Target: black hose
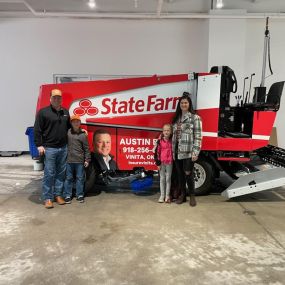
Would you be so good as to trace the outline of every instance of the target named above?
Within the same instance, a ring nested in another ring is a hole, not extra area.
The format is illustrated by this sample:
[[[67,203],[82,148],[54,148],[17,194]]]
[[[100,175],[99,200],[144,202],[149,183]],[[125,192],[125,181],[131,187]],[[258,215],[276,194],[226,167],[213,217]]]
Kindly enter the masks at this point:
[[[270,50],[270,37],[269,35],[268,42],[268,59],[269,67],[271,74],[272,76],[273,74],[273,73],[271,65]]]

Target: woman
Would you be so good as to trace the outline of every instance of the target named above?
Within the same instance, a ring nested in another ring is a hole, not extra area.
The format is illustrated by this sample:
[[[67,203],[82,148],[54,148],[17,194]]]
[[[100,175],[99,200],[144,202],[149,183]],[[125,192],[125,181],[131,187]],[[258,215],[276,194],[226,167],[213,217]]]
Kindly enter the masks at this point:
[[[195,188],[193,171],[194,163],[198,158],[201,147],[202,135],[202,125],[201,118],[194,112],[192,103],[189,92],[184,92],[182,97],[179,99],[175,115],[172,122],[173,124],[173,135],[172,144],[174,159],[174,161],[178,176],[179,186],[181,193],[176,202],[177,204],[181,204],[186,201],[186,194],[185,183],[186,181],[190,196],[190,206],[196,206],[196,202],[194,188]]]

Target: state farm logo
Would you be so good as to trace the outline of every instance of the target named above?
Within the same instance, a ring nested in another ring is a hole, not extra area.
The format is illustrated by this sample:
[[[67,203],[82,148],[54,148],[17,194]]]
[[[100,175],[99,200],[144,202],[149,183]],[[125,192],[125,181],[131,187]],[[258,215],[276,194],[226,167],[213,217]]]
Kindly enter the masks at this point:
[[[83,116],[87,115],[91,117],[93,116],[100,117],[108,115],[110,116],[117,115],[131,115],[153,113],[175,111],[179,97],[168,97],[164,98],[156,95],[148,95],[147,97],[138,99],[132,96],[125,100],[120,100],[116,97],[110,98],[111,97],[91,99],[93,100],[85,99],[79,101],[79,108],[75,104],[73,111],[75,115]],[[98,106],[98,108],[92,106],[94,105]]]
[[[92,104],[92,102],[88,99],[84,99],[79,102],[79,107],[75,108],[73,111],[74,115],[82,116],[86,115],[93,116],[97,115],[99,111],[97,107],[93,107]]]
[[[117,114],[132,114],[147,113],[152,112],[152,113],[165,111],[170,110],[175,110],[179,97],[169,97],[165,98],[154,95],[149,95],[145,98],[137,99],[133,96],[126,100],[120,100],[117,98],[104,98],[102,102],[101,115]]]

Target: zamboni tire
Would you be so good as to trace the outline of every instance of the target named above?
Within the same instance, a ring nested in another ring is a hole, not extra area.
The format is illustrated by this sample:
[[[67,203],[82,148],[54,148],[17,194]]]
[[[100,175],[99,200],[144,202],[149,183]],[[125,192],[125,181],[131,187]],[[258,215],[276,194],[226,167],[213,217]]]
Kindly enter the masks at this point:
[[[213,168],[211,164],[203,160],[198,160],[194,165],[194,172],[195,190],[195,194],[198,195],[204,195],[209,193],[213,184],[214,178],[214,173]]]

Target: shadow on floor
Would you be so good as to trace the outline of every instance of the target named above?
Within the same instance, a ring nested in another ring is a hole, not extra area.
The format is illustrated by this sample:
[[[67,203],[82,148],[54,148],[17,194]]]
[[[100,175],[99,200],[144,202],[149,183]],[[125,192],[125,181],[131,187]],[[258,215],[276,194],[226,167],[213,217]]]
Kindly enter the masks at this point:
[[[154,185],[148,189],[143,190],[145,191],[139,192],[134,192],[130,187],[130,185],[121,185],[119,188],[115,186],[102,186],[98,185],[98,187],[96,187],[94,191],[91,191],[85,194],[86,197],[91,197],[100,195],[102,192],[116,194],[128,193],[132,195],[140,196],[145,197],[151,197],[155,195],[159,192],[159,187],[157,183],[154,183]],[[28,199],[33,203],[38,204],[43,204],[41,195],[42,191],[41,189],[42,185],[41,183],[42,179],[34,179],[22,189],[26,192],[30,192],[32,188],[32,192],[30,195]],[[75,189],[73,189],[73,197],[75,197]]]

